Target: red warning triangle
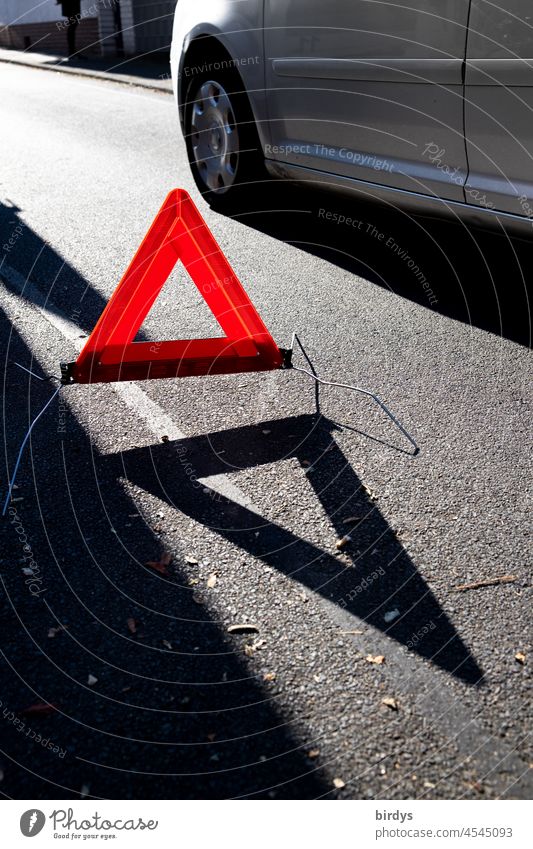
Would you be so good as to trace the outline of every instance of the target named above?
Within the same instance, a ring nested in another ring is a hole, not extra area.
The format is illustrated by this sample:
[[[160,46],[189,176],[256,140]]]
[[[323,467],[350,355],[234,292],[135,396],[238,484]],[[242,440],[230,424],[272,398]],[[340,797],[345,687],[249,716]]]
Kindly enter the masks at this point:
[[[188,193],[182,189],[174,189],[168,196],[76,361],[62,366],[63,382],[90,383],[271,370],[281,368],[283,355],[265,326]],[[178,260],[181,261],[225,333],[227,338],[149,342],[133,342],[134,338]]]

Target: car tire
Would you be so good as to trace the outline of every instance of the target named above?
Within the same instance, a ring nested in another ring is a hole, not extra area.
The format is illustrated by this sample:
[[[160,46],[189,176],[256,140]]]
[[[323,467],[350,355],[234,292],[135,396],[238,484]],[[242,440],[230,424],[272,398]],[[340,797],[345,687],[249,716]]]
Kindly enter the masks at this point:
[[[237,73],[207,72],[194,77],[187,88],[184,115],[185,119],[184,132],[189,162],[196,185],[206,201],[214,208],[222,212],[231,212],[237,206],[246,204],[250,198],[251,188],[257,191],[258,184],[266,178],[266,169],[252,111],[240,77]]]

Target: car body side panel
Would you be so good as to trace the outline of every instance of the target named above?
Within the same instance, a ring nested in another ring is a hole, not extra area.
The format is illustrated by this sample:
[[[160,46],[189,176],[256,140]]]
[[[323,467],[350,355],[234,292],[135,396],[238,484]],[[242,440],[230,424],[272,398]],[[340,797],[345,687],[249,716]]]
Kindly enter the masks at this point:
[[[385,3],[354,0],[265,0],[265,67],[273,146],[266,154],[272,159],[323,170],[353,179],[362,179],[418,192],[434,193],[463,202],[463,186],[467,172],[463,118],[463,72],[469,0],[389,0]]]
[[[532,220],[523,216],[490,209],[422,193],[416,193],[371,182],[344,177],[317,170],[267,159],[266,164],[268,172],[274,177],[313,188],[319,188],[363,202],[380,202],[393,209],[402,209],[418,216],[433,218],[447,219],[483,229],[490,229],[500,234],[507,233],[530,242],[533,234]]]
[[[533,234],[533,0],[505,0],[505,8],[488,0],[472,0],[468,43],[464,43],[464,13],[471,0],[410,0],[409,4],[392,1],[363,3],[359,0],[242,0],[178,0],[171,56],[174,89],[178,102],[188,75],[185,57],[188,46],[197,37],[211,35],[221,43],[233,59],[249,97],[270,172],[284,179],[310,180],[337,191],[362,191],[365,197],[382,197],[407,208],[427,208],[434,214],[450,212],[475,224],[490,223],[527,236]],[[324,154],[302,155],[297,150],[287,153],[287,146],[316,142],[329,147]],[[347,131],[347,149],[352,151],[352,162],[340,155],[339,132]],[[346,15],[358,8],[357,26],[346,26]],[[463,135],[458,104],[464,103],[466,139]],[[466,82],[466,97],[463,102],[461,84],[463,74]],[[335,9],[344,10],[340,28]],[[363,39],[354,40],[354,31],[365,33]],[[270,25],[264,29],[264,7]],[[388,171],[381,160],[386,160],[394,166]],[[460,58],[467,49],[467,63]],[[266,76],[269,89],[267,109]]]
[[[465,128],[469,169],[469,174],[465,189],[466,200],[470,203],[490,209],[497,209],[533,218],[533,0],[507,0],[500,4],[483,0],[472,0],[467,51],[465,102]]]

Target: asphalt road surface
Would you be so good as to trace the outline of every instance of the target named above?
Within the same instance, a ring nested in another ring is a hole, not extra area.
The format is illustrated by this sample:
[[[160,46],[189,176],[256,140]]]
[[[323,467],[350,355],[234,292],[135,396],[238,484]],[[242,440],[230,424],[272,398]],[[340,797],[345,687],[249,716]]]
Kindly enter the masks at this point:
[[[179,185],[190,190],[274,337],[284,347],[297,330],[320,374],[332,380],[362,385],[380,395],[418,440],[419,455],[367,397],[324,388],[316,416],[313,383],[298,371],[64,388],[36,426],[21,468],[9,514],[3,521],[0,715],[2,794],[18,798],[523,798],[531,792],[527,735],[529,648],[527,492],[531,479],[527,382],[531,246],[449,224],[413,220],[398,212],[278,184],[258,187],[253,204],[232,218],[212,213],[192,186],[172,96],[32,69],[3,66],[0,78],[0,289],[4,442],[1,496],[29,420],[52,395],[53,383],[37,381],[14,365],[16,361],[40,375],[57,374],[59,362],[75,358],[169,189]],[[138,338],[193,338],[218,332],[198,290],[176,270]],[[462,591],[457,587],[511,575],[511,580]],[[337,221],[334,212],[364,222],[360,229]],[[235,624],[248,624],[250,633],[228,632]],[[351,538],[340,552],[335,543],[348,532]]]

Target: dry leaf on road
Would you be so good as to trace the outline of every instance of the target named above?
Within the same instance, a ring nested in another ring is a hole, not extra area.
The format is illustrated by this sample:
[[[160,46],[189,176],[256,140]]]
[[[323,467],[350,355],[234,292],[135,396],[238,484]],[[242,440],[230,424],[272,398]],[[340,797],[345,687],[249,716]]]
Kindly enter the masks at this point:
[[[455,586],[455,591],[459,592],[504,584],[514,582],[519,578],[514,575],[505,575],[497,577],[478,581],[470,583]]]
[[[238,624],[231,625],[227,628],[227,632],[231,634],[239,634],[256,633],[260,630],[257,625],[245,623]]]
[[[382,704],[395,711],[397,711],[399,706],[397,700],[393,697],[387,697],[382,699]]]
[[[385,656],[381,655],[377,655],[375,656],[371,655],[367,655],[365,659],[369,663],[373,664],[382,665],[385,661]]]
[[[148,561],[145,565],[153,569],[161,574],[167,575],[168,572],[167,568],[171,561],[172,556],[169,552],[164,552],[158,561]]]
[[[386,612],[383,617],[385,622],[387,624],[391,622],[395,619],[400,615],[400,611],[396,608]]]
[[[48,636],[49,638],[53,638],[59,633],[64,630],[67,630],[67,626],[60,625],[58,626],[49,628],[48,632]]]
[[[21,714],[25,716],[44,716],[56,712],[57,708],[54,704],[44,703],[36,703],[29,706],[21,711]]]
[[[341,779],[337,777],[333,779],[333,784],[337,789],[341,789],[345,787],[345,782]]]
[[[247,656],[251,656],[267,642],[263,639],[258,639],[260,640],[256,640],[251,644],[244,644],[244,650]]]
[[[215,587],[217,583],[217,576],[215,573],[211,574],[207,581],[207,587],[211,589]]]

